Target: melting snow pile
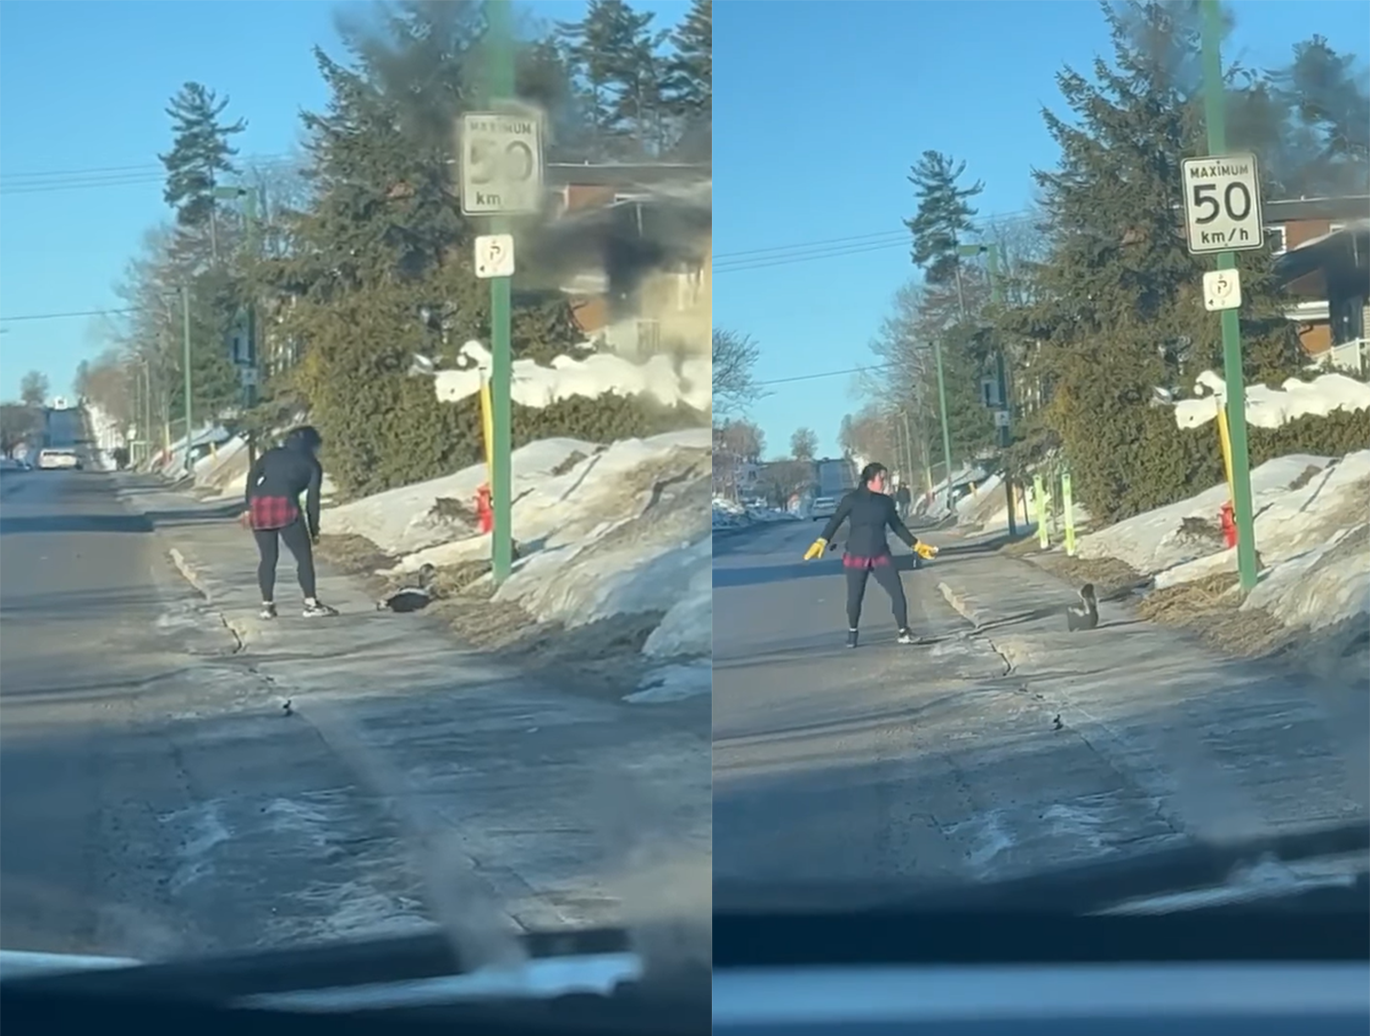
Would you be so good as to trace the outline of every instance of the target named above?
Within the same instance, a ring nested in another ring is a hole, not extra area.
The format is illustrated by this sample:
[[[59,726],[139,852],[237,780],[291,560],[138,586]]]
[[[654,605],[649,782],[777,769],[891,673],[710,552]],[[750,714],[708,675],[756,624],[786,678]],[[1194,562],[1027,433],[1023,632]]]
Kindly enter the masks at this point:
[[[571,439],[544,440],[513,452],[513,527],[522,554],[510,579],[496,593],[495,600],[517,602],[538,619],[576,627],[621,615],[666,613],[642,649],[646,658],[676,663],[683,659],[709,659],[711,647],[710,531],[704,514],[710,483],[710,431],[700,428],[602,447]],[[451,476],[382,493],[326,511],[321,524],[325,533],[360,535],[402,559],[397,571],[412,572],[427,563],[443,566],[489,558],[489,537],[475,534],[473,500],[487,473],[479,464]],[[650,675],[639,700],[661,700],[709,691],[709,666],[673,664]]]
[[[1356,411],[1370,408],[1370,384],[1339,374],[1324,374],[1309,382],[1293,378],[1286,381],[1277,391],[1260,384],[1246,388],[1246,419],[1248,425],[1272,429],[1307,415],[1324,416],[1339,410]],[[1215,420],[1218,404],[1224,405],[1226,398],[1225,381],[1214,372],[1206,371],[1197,378],[1194,388],[1195,393],[1206,398],[1180,401],[1175,406],[1175,418],[1179,428],[1194,428]]]
[[[790,521],[799,520],[800,516],[791,512],[770,508],[763,508],[747,506],[719,497],[712,497],[712,528],[717,529],[742,527],[765,522]]]
[[[710,359],[692,357],[676,362],[669,356],[656,355],[639,365],[611,353],[594,352],[582,358],[559,356],[547,368],[527,359],[512,363],[511,400],[523,406],[541,408],[574,397],[596,398],[608,392],[622,396],[647,396],[668,407],[682,403],[704,412],[711,406]],[[478,394],[483,371],[490,369],[491,353],[478,342],[467,342],[459,352],[460,369],[443,371],[435,374],[435,388],[439,401],[455,402]]]
[[[1305,455],[1277,458],[1252,471],[1256,545],[1265,568],[1259,585],[1247,598],[1242,609],[1263,609],[1286,625],[1316,629],[1369,614],[1369,547],[1370,453],[1362,450],[1339,459]],[[1224,483],[1185,501],[1139,515],[1081,539],[1078,554],[1085,558],[1116,557],[1142,573],[1154,575],[1156,587],[1164,588],[1236,569],[1235,551],[1222,548],[1219,512],[1228,495]]]

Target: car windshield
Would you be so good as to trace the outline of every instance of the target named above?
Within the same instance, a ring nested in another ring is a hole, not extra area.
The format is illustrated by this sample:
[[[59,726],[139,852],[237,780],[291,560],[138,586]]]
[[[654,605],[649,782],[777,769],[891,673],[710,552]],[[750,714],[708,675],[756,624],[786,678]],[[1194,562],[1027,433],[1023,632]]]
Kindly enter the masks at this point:
[[[713,837],[717,908],[796,910],[938,901],[960,889],[1012,887],[1047,909],[1077,909],[1079,900],[1021,880],[1169,856],[1181,847],[1251,847],[1241,869],[1264,873],[1265,840],[1369,823],[1369,12],[1366,5],[1273,3],[968,4],[939,0],[916,4],[722,4],[722,159],[724,288],[714,301],[717,436],[714,589]],[[1368,869],[1365,853],[1319,863],[1349,880]],[[1187,909],[1207,896],[1169,895],[1166,880],[1149,902]]]
[[[0,559],[0,950],[152,962],[441,931],[463,946],[469,966],[522,954],[513,934],[710,919],[709,325],[711,308],[711,0],[393,0],[269,5],[5,4],[0,52],[4,392]]]

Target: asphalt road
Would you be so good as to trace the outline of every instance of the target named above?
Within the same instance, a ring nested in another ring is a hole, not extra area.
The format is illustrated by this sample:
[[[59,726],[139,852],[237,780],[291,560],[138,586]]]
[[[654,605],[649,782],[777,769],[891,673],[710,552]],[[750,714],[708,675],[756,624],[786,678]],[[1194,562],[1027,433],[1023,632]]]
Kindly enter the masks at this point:
[[[938,533],[927,538],[947,549],[934,566],[903,572],[913,630],[932,641],[922,646],[899,646],[885,593],[873,586],[866,601],[858,651],[845,647],[844,579],[837,553],[808,564],[800,558],[819,527],[800,522],[778,524],[717,538],[714,565],[713,742],[713,838],[717,904],[740,886],[786,899],[787,887],[852,889],[880,885],[918,892],[922,886],[1002,877],[1077,862],[1101,852],[1100,836],[1075,821],[1080,806],[1141,842],[1175,835],[1156,815],[1157,805],[1117,773],[1083,739],[1054,739],[1041,705],[1011,678],[1001,655],[947,605],[936,585],[960,564],[961,553]]]
[[[326,884],[371,881],[378,897],[392,904],[412,882],[402,866],[388,880],[367,854],[387,823],[352,791],[349,775],[309,728],[283,719],[271,689],[234,661],[235,641],[173,569],[146,520],[133,514],[116,495],[111,475],[87,472],[6,472],[0,506],[0,918],[0,945],[7,949],[162,957],[288,941],[331,907],[317,893]],[[52,446],[67,446],[80,436],[77,414],[55,413],[49,430]],[[318,838],[323,827],[354,848],[338,854],[324,851]],[[205,849],[217,846],[215,873],[204,871]],[[248,813],[261,819],[252,829],[237,821]]]

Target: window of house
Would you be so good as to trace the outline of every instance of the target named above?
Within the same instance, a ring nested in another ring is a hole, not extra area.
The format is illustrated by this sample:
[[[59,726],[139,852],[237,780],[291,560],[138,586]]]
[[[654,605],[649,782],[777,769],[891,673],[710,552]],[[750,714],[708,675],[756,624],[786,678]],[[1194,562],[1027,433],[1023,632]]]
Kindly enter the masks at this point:
[[[704,273],[702,267],[698,264],[689,264],[685,263],[678,266],[676,279],[677,283],[677,312],[686,312],[695,308],[701,296],[704,280]]]
[[[1266,226],[1265,231],[1272,250],[1276,255],[1287,250],[1287,229],[1285,224]]]
[[[648,357],[658,353],[660,345],[660,326],[657,320],[637,320],[636,325],[636,346],[639,357]]]

